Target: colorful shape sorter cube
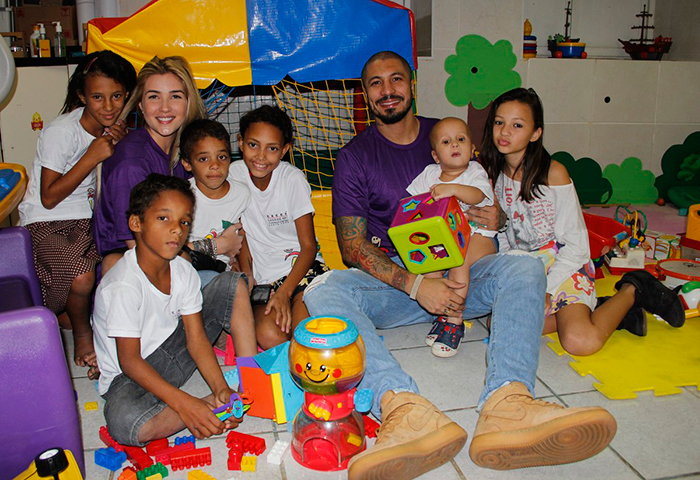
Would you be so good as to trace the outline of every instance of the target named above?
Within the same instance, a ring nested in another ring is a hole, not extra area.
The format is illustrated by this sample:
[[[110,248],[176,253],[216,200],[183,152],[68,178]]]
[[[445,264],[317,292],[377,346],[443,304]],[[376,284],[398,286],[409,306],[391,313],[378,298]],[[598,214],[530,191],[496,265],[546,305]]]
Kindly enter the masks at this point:
[[[467,251],[471,229],[461,210],[458,200],[454,197],[434,200],[429,192],[405,198],[400,201],[388,233],[406,268],[413,273],[419,274],[448,269],[462,265]]]

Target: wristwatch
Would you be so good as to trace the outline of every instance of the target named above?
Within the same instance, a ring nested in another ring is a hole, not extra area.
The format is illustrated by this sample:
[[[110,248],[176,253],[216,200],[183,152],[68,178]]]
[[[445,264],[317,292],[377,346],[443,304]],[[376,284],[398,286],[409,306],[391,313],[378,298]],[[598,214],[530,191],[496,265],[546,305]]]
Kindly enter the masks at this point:
[[[504,232],[508,229],[510,221],[508,216],[506,215],[504,224],[501,228],[496,231],[499,233],[506,233]]]

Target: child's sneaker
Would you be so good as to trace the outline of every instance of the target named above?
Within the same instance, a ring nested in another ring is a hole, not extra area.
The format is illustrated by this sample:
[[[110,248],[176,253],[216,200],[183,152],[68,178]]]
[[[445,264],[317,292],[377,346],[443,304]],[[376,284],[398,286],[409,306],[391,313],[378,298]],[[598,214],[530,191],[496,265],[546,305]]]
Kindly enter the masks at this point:
[[[432,346],[436,339],[443,326],[446,322],[447,318],[443,316],[439,316],[434,322],[433,320],[432,326],[429,332],[426,336],[425,341],[426,346]]]
[[[449,323],[444,323],[441,328],[442,328],[432,346],[432,351],[433,355],[444,358],[451,357],[455,355],[461,341],[465,334],[465,327],[463,322],[460,322],[460,324],[456,325]]]

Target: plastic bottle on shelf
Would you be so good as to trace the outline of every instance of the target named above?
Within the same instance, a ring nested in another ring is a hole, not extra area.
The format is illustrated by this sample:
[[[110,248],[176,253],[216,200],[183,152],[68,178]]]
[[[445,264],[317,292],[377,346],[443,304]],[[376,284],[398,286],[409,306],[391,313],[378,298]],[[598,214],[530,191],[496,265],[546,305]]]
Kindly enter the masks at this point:
[[[55,21],[51,22],[56,26],[56,32],[54,38],[54,57],[66,57],[66,42],[65,37],[62,30],[62,26],[60,21]]]
[[[38,40],[39,48],[39,57],[44,58],[49,58],[52,56],[50,40],[46,36],[46,32],[45,27],[43,23],[38,23],[39,27],[40,36]]]
[[[39,46],[38,41],[40,37],[39,25],[34,24],[33,28],[33,32],[29,38],[30,57],[34,58],[39,57]]]

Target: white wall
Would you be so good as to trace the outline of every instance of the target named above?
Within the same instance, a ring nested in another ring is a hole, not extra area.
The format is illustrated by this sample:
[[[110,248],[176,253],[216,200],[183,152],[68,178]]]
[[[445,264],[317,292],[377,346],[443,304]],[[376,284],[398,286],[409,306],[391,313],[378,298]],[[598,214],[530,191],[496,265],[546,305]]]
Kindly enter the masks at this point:
[[[673,38],[673,44],[670,51],[667,55],[669,60],[677,60],[700,61],[700,28],[700,3],[696,0],[663,0],[658,3],[654,21],[657,34]]]

